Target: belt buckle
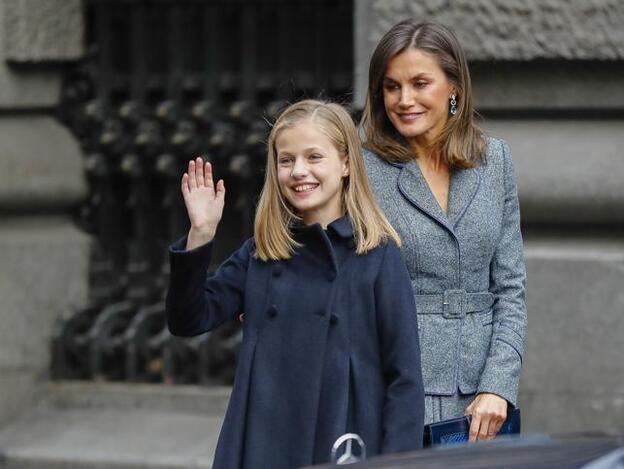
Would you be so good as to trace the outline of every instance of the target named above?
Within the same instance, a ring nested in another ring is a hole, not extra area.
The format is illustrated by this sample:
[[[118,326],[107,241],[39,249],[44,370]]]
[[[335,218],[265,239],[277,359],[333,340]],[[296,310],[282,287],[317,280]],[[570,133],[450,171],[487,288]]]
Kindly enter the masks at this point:
[[[465,316],[465,310],[464,305],[466,292],[462,289],[451,289],[449,290],[445,290],[443,296],[443,317],[450,319],[458,319]]]

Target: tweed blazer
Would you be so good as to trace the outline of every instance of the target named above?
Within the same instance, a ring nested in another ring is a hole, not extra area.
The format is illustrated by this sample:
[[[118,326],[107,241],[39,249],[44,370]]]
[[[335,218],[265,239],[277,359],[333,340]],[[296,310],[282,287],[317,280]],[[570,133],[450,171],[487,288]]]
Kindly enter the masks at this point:
[[[496,393],[515,406],[522,361],[526,323],[525,290],[525,272],[518,197],[510,152],[506,143],[500,139],[488,138],[485,163],[474,168],[452,170],[447,213],[442,210],[432,193],[415,160],[404,163],[389,163],[366,149],[364,154],[369,180],[380,205],[391,223],[399,233],[403,242],[402,250],[409,272],[416,301],[425,393],[431,395],[473,394],[480,392]]]

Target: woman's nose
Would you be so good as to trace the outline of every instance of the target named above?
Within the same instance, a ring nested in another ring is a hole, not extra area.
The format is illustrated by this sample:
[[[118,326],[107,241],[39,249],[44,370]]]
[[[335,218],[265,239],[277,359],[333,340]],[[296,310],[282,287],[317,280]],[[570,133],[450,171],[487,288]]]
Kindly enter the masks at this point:
[[[402,87],[401,92],[399,104],[402,106],[409,106],[413,104],[413,94],[409,87]]]

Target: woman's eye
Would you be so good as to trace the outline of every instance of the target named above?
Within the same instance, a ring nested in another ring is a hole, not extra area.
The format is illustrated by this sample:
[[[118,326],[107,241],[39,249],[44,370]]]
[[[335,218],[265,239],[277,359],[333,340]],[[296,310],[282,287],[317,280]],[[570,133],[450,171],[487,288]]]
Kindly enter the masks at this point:
[[[285,165],[289,165],[292,161],[292,159],[290,158],[285,157],[283,158],[279,158],[278,163],[283,166]]]
[[[424,88],[428,83],[427,81],[423,81],[421,80],[416,82],[416,87],[419,88]]]
[[[399,89],[399,86],[395,84],[391,83],[387,83],[386,85],[385,83],[385,89],[388,91],[394,91]]]
[[[312,160],[318,160],[322,158],[322,155],[318,154],[311,154],[309,158]]]

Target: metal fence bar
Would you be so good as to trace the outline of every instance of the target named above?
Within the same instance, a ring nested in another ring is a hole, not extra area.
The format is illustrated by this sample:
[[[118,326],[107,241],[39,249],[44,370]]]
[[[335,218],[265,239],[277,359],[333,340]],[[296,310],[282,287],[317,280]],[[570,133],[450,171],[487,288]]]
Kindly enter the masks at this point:
[[[167,244],[189,228],[179,190],[179,178],[188,159],[202,153],[214,162],[218,176],[227,180],[229,197],[214,251],[214,267],[252,233],[255,205],[263,180],[268,124],[286,104],[304,96],[345,99],[351,85],[352,57],[352,0],[87,0],[90,47],[95,53],[77,69],[68,72],[60,115],[82,142],[91,196],[81,211],[81,222],[95,237],[91,268],[91,303],[60,320],[53,343],[53,369],[55,378],[106,379],[141,381],[228,383],[233,377],[241,331],[237,323],[193,340],[174,339],[166,331],[161,301],[167,281]]]

